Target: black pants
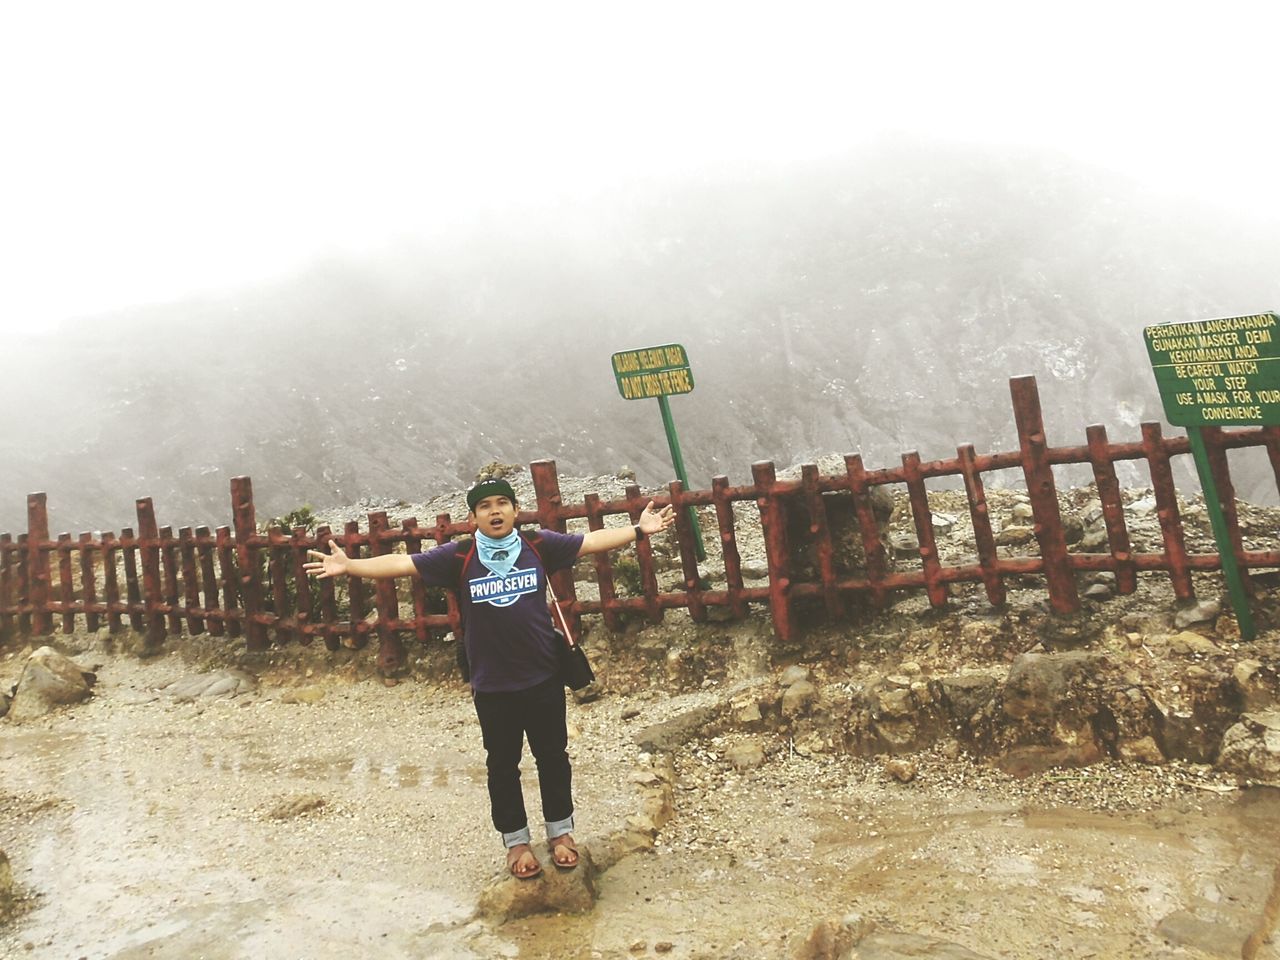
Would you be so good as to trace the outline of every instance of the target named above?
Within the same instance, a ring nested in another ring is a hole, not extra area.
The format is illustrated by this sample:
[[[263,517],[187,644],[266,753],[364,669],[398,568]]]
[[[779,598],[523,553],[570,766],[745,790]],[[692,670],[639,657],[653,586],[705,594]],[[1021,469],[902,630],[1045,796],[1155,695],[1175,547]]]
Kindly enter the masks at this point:
[[[571,787],[571,768],[567,752],[566,704],[563,682],[557,677],[523,691],[496,693],[475,692],[474,702],[487,754],[488,787],[493,824],[504,835],[524,829],[528,824],[521,787],[519,765],[526,734],[537,767],[543,818],[548,823],[566,820],[573,814]]]

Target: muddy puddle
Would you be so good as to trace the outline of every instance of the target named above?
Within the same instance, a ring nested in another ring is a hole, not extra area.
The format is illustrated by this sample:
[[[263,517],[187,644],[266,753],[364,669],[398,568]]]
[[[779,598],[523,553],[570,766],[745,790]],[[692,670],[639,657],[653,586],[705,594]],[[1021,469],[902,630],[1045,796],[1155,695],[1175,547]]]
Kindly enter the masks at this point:
[[[779,811],[762,804],[753,842],[737,849],[672,850],[625,861],[605,876],[596,914],[574,921],[545,920],[507,926],[522,947],[537,956],[789,956],[817,922],[857,914],[870,929],[858,957],[1013,958],[1240,958],[1245,943],[1261,924],[1280,858],[1280,796],[1276,791],[1252,790],[1235,798],[1142,813],[1116,814],[982,804],[968,807],[921,802],[880,804],[873,814],[821,803],[777,818]],[[1260,936],[1255,959],[1279,957],[1275,944]]]
[[[536,918],[494,927],[473,916],[480,891],[494,876],[500,855],[487,822],[483,764],[468,702],[416,688],[353,688],[313,706],[284,704],[270,697],[198,706],[114,695],[147,689],[124,665],[105,669],[96,701],[33,726],[0,728],[0,842],[31,901],[29,911],[0,933],[0,955],[39,958],[440,958],[789,957],[818,922],[855,916],[863,932],[861,958],[1238,958],[1262,921],[1280,857],[1280,792],[1258,788],[1223,794],[1194,791],[1144,810],[1104,810],[1028,804],[985,788],[940,795],[926,783],[890,786],[841,777],[839,759],[826,760],[823,781],[799,758],[697,790],[676,787],[674,817],[652,852],[627,856],[600,877],[597,908],[585,916]],[[577,785],[585,844],[620,827],[636,807],[626,776],[638,749],[596,710],[577,713]],[[1258,934],[1252,960],[1280,958],[1275,943]]]

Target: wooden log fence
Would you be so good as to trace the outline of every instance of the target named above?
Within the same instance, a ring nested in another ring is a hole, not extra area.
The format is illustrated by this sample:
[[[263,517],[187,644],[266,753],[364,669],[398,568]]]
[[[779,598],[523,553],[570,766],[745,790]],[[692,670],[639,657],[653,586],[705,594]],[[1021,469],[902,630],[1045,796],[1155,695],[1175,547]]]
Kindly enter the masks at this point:
[[[1007,577],[1042,576],[1052,610],[1066,615],[1080,609],[1077,574],[1109,570],[1121,595],[1135,591],[1138,572],[1166,574],[1180,600],[1194,597],[1192,573],[1221,569],[1218,554],[1188,554],[1173,479],[1172,458],[1190,453],[1187,437],[1164,437],[1158,423],[1144,423],[1137,442],[1111,443],[1102,425],[1088,426],[1085,445],[1052,448],[1047,441],[1034,377],[1017,377],[1009,381],[1020,449],[984,455],[962,444],[954,458],[923,462],[916,452],[903,453],[901,466],[868,471],[857,453],[845,456],[843,472],[823,476],[814,465],[803,465],[798,479],[779,479],[773,462],[755,463],[750,485],[734,486],[718,475],[708,490],[685,490],[675,481],[664,495],[648,497],[633,483],[620,500],[606,501],[589,492],[581,504],[564,504],[553,460],[530,464],[536,504],[520,512],[519,522],[561,531],[572,521],[595,531],[615,516],[633,524],[648,501],[676,506],[675,540],[682,579],[678,590],[661,591],[653,544],[646,539],[635,550],[640,596],[619,595],[618,554],[592,557],[599,599],[579,599],[571,570],[555,574],[553,583],[569,620],[597,613],[611,630],[621,629],[628,614],[659,623],[667,609],[685,608],[696,623],[707,620],[711,608],[724,608],[729,618],[743,618],[752,604],[768,604],[776,633],[785,640],[795,635],[795,603],[812,599],[830,618],[841,619],[855,597],[882,608],[893,592],[922,590],[936,609],[947,605],[949,583],[981,583],[992,606],[1005,603]],[[336,540],[352,557],[425,549],[471,533],[467,521],[442,514],[426,525],[410,517],[394,528],[385,512],[370,513],[365,531],[352,521],[341,530],[259,529],[249,477],[231,480],[232,526],[160,528],[150,498],[136,500],[137,530],[50,538],[45,494],[30,494],[26,534],[0,534],[0,642],[31,636],[73,632],[80,616],[88,629],[145,631],[148,646],[158,650],[169,636],[209,634],[262,650],[272,644],[323,642],[329,649],[364,646],[376,635],[379,667],[389,672],[404,663],[406,634],[421,643],[459,628],[458,606],[449,591],[431,593],[418,580],[408,585],[408,610],[391,582],[310,580],[302,570],[307,551]],[[1280,551],[1244,549],[1226,455],[1232,449],[1264,446],[1280,490],[1280,427],[1204,431],[1238,562],[1243,570],[1280,567]],[[1087,463],[1092,469],[1108,540],[1107,553],[1069,553],[1052,468]],[[1031,506],[1039,556],[1000,556],[982,475],[1009,469],[1021,469]],[[963,484],[973,527],[977,562],[947,567],[939,556],[925,481],[953,477]],[[1158,553],[1132,552],[1115,465],[1133,459],[1147,462],[1164,549]],[[891,570],[872,506],[872,488],[904,485],[918,540],[916,569]],[[849,494],[864,557],[859,575],[843,575],[836,561],[837,540],[822,499],[832,493]],[[688,507],[710,508],[723,562],[723,588],[709,590],[698,569]],[[763,586],[745,585],[734,504],[755,505],[763,535],[767,573]],[[816,580],[795,580],[788,514],[803,510]]]

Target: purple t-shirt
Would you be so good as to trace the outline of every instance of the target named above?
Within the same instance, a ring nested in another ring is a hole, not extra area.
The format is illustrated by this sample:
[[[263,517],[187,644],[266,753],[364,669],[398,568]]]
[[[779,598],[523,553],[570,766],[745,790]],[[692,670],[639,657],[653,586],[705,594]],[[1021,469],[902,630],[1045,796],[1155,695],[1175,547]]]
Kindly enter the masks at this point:
[[[473,554],[461,582],[458,574],[459,542],[446,543],[425,553],[412,554],[412,561],[425,584],[459,591],[459,602],[464,606],[465,642],[473,689],[479,692],[508,692],[526,689],[548,680],[558,672],[559,655],[558,644],[563,642],[554,633],[546,599],[546,574],[570,567],[576,559],[584,536],[540,529],[536,553],[522,534],[522,547],[513,569],[504,577],[494,576]]]

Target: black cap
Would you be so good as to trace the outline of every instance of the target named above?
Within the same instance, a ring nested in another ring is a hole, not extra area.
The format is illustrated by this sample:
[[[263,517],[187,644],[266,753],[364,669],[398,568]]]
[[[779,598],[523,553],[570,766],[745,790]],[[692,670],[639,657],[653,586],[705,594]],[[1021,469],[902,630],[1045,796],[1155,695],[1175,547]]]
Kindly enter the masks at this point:
[[[513,504],[517,504],[517,498],[511,485],[507,480],[499,478],[488,478],[478,482],[467,491],[466,499],[469,510],[473,512],[477,503],[488,497],[497,496],[506,496]]]

